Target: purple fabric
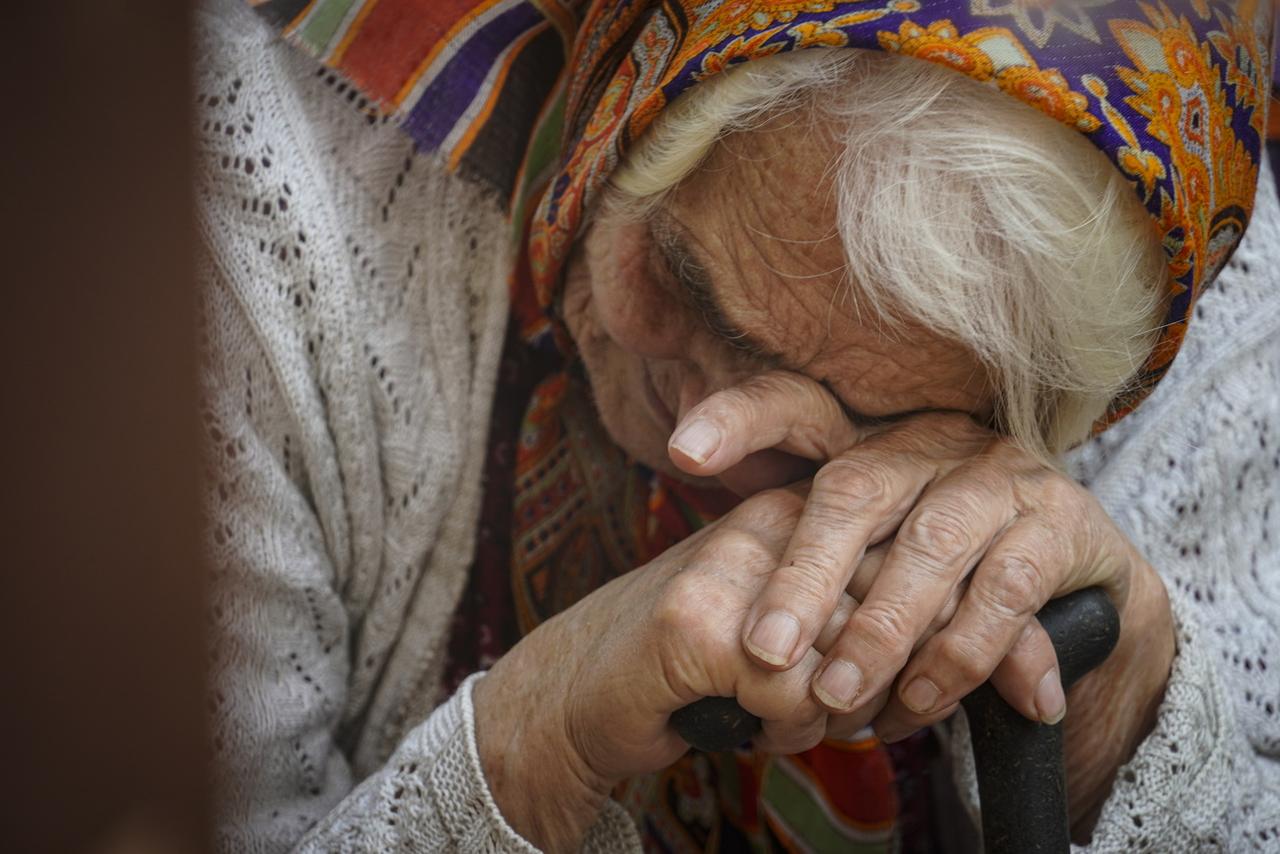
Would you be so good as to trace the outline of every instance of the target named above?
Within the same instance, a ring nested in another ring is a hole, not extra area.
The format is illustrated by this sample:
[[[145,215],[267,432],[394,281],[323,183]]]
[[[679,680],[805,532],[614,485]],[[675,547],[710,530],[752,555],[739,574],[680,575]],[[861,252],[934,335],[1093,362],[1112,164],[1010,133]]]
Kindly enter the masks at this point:
[[[459,120],[474,100],[482,95],[485,78],[496,71],[499,58],[517,39],[545,20],[542,14],[528,4],[520,4],[498,15],[481,27],[462,50],[452,57],[426,88],[401,125],[424,150],[435,150],[459,124]]]

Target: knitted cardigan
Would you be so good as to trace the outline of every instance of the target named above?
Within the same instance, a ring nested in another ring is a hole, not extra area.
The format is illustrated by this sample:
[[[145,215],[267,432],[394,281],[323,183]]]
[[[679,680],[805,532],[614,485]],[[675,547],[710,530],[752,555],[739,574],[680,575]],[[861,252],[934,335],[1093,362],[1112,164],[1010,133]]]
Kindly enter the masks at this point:
[[[472,558],[488,420],[507,313],[510,231],[499,199],[415,151],[400,131],[359,111],[360,96],[279,42],[239,0],[215,0],[199,14],[198,105],[199,220],[204,240],[205,426],[210,450],[209,547],[213,558],[211,723],[218,793],[218,848],[228,851],[534,850],[503,819],[483,779],[475,741],[470,679],[451,697],[439,690],[449,625]],[[1275,850],[1280,844],[1280,362],[1280,210],[1271,176],[1264,173],[1253,225],[1233,263],[1203,295],[1181,357],[1156,392],[1134,415],[1071,455],[1068,464],[1163,575],[1173,598],[1178,644],[1171,678],[1155,729],[1119,774],[1089,851]],[[637,850],[636,827],[618,805],[610,801],[585,840],[589,851]],[[962,791],[973,786],[961,762]]]

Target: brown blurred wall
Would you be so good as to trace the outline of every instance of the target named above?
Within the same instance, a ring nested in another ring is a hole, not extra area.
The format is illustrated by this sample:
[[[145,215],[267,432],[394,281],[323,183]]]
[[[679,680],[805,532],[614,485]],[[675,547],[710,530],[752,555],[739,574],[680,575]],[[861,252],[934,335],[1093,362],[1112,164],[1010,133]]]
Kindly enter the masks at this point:
[[[5,4],[0,139],[0,419],[3,441],[0,561],[0,692],[0,849],[11,851],[201,851],[207,811],[201,733],[203,660],[193,310],[188,3],[183,0],[73,1]]]

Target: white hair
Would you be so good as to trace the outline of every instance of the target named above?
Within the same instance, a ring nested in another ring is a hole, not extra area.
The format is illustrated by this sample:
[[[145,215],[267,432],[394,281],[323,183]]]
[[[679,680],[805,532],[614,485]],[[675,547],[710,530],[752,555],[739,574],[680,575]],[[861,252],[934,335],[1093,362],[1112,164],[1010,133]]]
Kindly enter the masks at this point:
[[[689,90],[658,117],[610,179],[608,206],[644,216],[698,167],[720,139],[788,113],[820,119],[844,146],[832,169],[839,229],[855,298],[872,308],[892,329],[913,321],[969,348],[986,368],[995,392],[997,429],[1046,461],[1086,438],[1107,405],[1132,382],[1155,342],[1167,266],[1152,221],[1123,176],[1082,134],[995,89],[929,62],[860,50],[808,50],[742,64]]]

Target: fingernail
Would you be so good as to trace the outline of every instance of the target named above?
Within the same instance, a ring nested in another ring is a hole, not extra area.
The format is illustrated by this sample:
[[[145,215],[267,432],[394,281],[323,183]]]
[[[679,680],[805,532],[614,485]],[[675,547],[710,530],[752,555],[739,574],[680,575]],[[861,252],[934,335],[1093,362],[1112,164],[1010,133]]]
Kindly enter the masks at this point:
[[[701,419],[695,419],[677,431],[670,443],[672,447],[700,464],[705,463],[716,451],[721,441],[720,431],[711,422]]]
[[[832,709],[847,710],[852,706],[861,686],[862,678],[860,671],[852,662],[837,659],[830,662],[823,671],[814,685],[814,691],[820,701]]]
[[[764,615],[755,625],[747,638],[747,647],[752,654],[774,666],[783,666],[787,665],[800,634],[800,626],[798,620],[787,612],[773,611]]]
[[[1043,723],[1051,725],[1057,724],[1064,718],[1066,710],[1065,698],[1058,671],[1055,667],[1044,676],[1036,690],[1034,700],[1038,716]]]
[[[933,709],[941,692],[932,681],[924,677],[917,677],[903,691],[901,696],[904,703],[909,709],[917,714],[926,714]]]

